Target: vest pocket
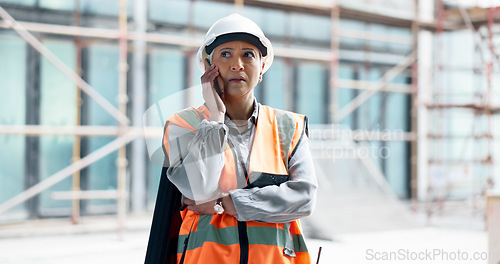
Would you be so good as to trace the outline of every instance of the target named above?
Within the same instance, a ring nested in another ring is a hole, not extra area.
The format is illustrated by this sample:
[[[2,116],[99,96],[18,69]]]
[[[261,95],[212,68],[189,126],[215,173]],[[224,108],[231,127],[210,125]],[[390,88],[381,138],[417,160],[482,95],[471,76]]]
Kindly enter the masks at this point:
[[[285,247],[284,250],[284,255],[294,258],[296,257],[295,251],[292,249]]]

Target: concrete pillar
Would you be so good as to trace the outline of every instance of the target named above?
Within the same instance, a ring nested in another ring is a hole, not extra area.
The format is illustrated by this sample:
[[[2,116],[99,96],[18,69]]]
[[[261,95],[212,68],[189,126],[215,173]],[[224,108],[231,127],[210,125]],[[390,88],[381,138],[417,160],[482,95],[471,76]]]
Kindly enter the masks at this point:
[[[134,127],[142,127],[143,123],[143,116],[146,109],[146,98],[147,100],[146,87],[147,83],[146,78],[146,42],[142,40],[134,40],[133,66],[132,105],[132,123]],[[135,140],[132,144],[131,158],[132,162],[131,169],[131,209],[133,213],[139,213],[144,211],[146,207],[146,157],[146,144],[142,137]],[[135,32],[142,33],[146,32],[147,28],[147,1],[134,1],[134,14]]]
[[[433,36],[432,32],[425,30],[418,31],[418,90],[417,95],[419,104],[417,108],[417,197],[419,201],[425,201],[427,197],[427,191],[429,184],[429,144],[427,135],[429,130],[429,112],[425,104],[431,102],[431,96],[433,84]],[[430,0],[419,0],[418,5],[418,19],[421,21],[430,22],[434,22],[434,1]]]
[[[500,191],[492,193],[488,193],[487,206],[487,212],[488,238],[489,250],[488,254],[489,260],[488,264],[500,264]]]

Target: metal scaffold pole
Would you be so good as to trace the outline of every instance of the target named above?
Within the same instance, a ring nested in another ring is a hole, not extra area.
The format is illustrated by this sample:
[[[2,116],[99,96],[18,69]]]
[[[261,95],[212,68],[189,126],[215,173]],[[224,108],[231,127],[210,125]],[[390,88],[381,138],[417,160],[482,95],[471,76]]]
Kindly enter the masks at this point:
[[[83,169],[98,161],[104,157],[124,146],[141,135],[140,131],[131,130],[109,143],[94,151],[78,161],[64,168],[40,182],[25,190],[21,193],[6,201],[0,205],[0,214],[1,214],[24,202],[61,181],[74,174],[75,172]],[[121,194],[116,192],[115,192],[113,198],[108,195],[104,198],[96,196],[97,197],[89,197],[85,191],[81,191],[77,193],[71,192],[63,192],[64,199],[74,199],[72,198],[82,199],[82,197],[87,196],[87,199],[118,199]],[[52,193],[58,197],[59,193]]]
[[[418,91],[418,60],[419,56],[418,39],[420,28],[418,21],[419,15],[419,0],[414,0],[414,19],[412,23],[412,42],[413,48],[416,52],[416,58],[415,62],[411,66],[411,108],[411,133],[415,136],[417,133],[417,129],[418,121],[417,117]],[[418,210],[418,198],[417,194],[418,186],[417,182],[418,180],[418,175],[417,154],[418,142],[414,139],[411,143],[410,170],[410,196],[412,204],[412,210]]]
[[[444,140],[431,139],[429,140],[435,151],[431,151],[432,155],[428,161],[430,169],[429,177],[430,179],[427,191],[426,210],[427,222],[430,222],[436,207],[441,214],[444,207],[444,197],[435,195],[438,191],[434,183],[435,179],[440,172],[445,171],[444,167],[450,164],[438,163],[434,164],[431,160],[445,160],[445,154],[446,146]],[[436,18],[435,47],[436,52],[434,53],[436,58],[434,62],[437,66],[434,82],[434,89],[431,90],[431,97],[433,103],[441,104],[443,102],[444,84],[443,72],[444,68],[444,62],[443,43],[443,27],[445,16],[445,12],[444,5],[442,0],[436,0]],[[432,119],[430,125],[431,131],[441,135],[445,134],[444,113],[442,107],[431,113]],[[437,208],[435,205],[437,200]]]
[[[133,40],[133,52],[132,57],[133,61],[132,74],[132,103],[131,116],[133,127],[137,129],[143,126],[143,116],[146,109],[147,99],[148,98],[146,86],[147,86],[147,43],[143,39]],[[141,213],[145,211],[146,207],[146,158],[146,144],[143,138],[137,138],[132,144],[132,150],[129,156],[131,157],[132,163],[130,167],[131,171],[131,211],[134,213]],[[134,19],[135,31],[140,34],[144,34],[147,30],[147,1],[134,1]]]
[[[418,71],[418,81],[416,84],[416,121],[417,145],[415,162],[417,167],[416,186],[417,198],[419,202],[424,202],[427,198],[427,192],[429,185],[429,142],[428,138],[429,122],[429,111],[425,105],[431,101],[431,93],[433,85],[433,63],[432,59],[433,55],[433,36],[431,31],[423,29],[419,29],[418,36]],[[431,23],[434,19],[434,9],[433,1],[421,0],[418,3],[418,11],[416,19],[420,22]]]
[[[366,90],[353,99],[347,104],[342,108],[335,112],[334,118],[334,122],[339,122],[342,120],[355,110],[361,105],[365,102],[384,87],[395,77],[402,72],[408,67],[412,65],[416,59],[416,51],[413,51],[408,55],[396,65],[392,68],[385,72],[383,76],[379,79],[375,89],[371,90]]]
[[[236,12],[240,14],[243,14],[244,4],[244,0],[234,0]]]
[[[119,28],[120,32],[119,43],[119,62],[118,66],[119,74],[119,81],[118,104],[120,113],[126,116],[128,98],[127,93],[127,78],[128,66],[127,62],[128,42],[127,1],[128,0],[120,0],[119,11]],[[120,238],[124,239],[125,219],[126,219],[127,203],[126,195],[127,191],[127,168],[128,162],[126,156],[126,146],[122,146],[118,151],[117,165],[118,175],[117,183],[118,195],[117,205],[118,217],[118,231]],[[123,133],[126,129],[126,125],[120,125],[120,132]]]
[[[183,49],[186,59],[186,74],[185,79],[186,87],[191,87],[194,85],[193,81],[195,77],[196,70],[192,70],[195,68],[196,62],[195,63],[196,50],[191,48],[185,48]],[[196,34],[196,29],[194,25],[194,6],[195,0],[189,0],[189,5],[188,22],[187,29],[189,36],[194,37]],[[193,89],[188,89],[189,93],[186,93],[186,105],[195,105],[195,98],[197,98],[197,90]]]
[[[74,39],[76,50],[76,74],[81,77],[82,71],[82,41],[77,35]],[[76,111],[76,126],[81,126],[81,112],[82,100],[80,88],[76,87],[76,105],[75,103]],[[76,135],[74,136],[73,153],[73,164],[81,159],[81,136]],[[73,224],[79,223],[80,219],[80,200],[75,197],[72,201],[72,217],[71,217]],[[72,182],[72,191],[77,192],[81,191],[80,182],[80,171],[76,171],[73,175]],[[80,4],[80,0],[76,0],[75,4],[76,8],[74,14],[75,25],[79,26],[81,23]]]
[[[488,44],[491,55],[491,61],[487,65],[487,89],[485,98],[486,102],[482,103],[485,105],[485,114],[487,119],[486,132],[488,144],[487,145],[487,151],[486,162],[488,165],[487,185],[487,189],[494,187],[496,183],[494,177],[494,170],[495,166],[493,156],[493,146],[494,142],[493,137],[492,110],[493,80],[492,76],[494,68],[494,61],[497,60],[497,64],[499,64],[497,51],[496,53],[493,40],[494,15],[496,11],[496,7],[490,7],[488,11]]]
[[[336,123],[337,121],[335,118],[338,108],[338,95],[337,82],[339,59],[339,30],[340,8],[338,2],[335,0],[331,9],[331,31],[330,48],[331,52],[330,65],[330,96],[329,100],[330,104],[329,114],[330,118],[330,123]]]
[[[112,116],[122,124],[129,124],[129,119],[118,110],[108,101],[85,81],[72,70],[53,53],[48,49],[44,45],[19,23],[4,9],[0,5],[0,16],[7,24],[7,28],[12,28],[29,44],[48,60],[66,76],[77,85],[83,91],[94,100],[105,110]]]

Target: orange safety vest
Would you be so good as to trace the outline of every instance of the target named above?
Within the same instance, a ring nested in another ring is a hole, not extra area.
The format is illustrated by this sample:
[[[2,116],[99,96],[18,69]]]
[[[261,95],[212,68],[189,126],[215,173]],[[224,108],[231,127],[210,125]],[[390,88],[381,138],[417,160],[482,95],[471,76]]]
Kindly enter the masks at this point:
[[[181,213],[182,222],[179,234],[177,256],[177,263],[190,263],[202,264],[215,262],[219,264],[250,263],[261,264],[294,263],[310,263],[310,257],[301,230],[299,220],[286,223],[266,223],[253,221],[243,222],[228,214],[200,215],[194,213],[186,208]],[[304,133],[307,133],[307,122],[305,116],[261,105],[259,110],[256,128],[248,166],[247,184],[245,188],[262,187],[270,185],[278,185],[288,180],[288,160]],[[197,127],[203,119],[208,119],[210,112],[203,104],[200,108],[188,108],[173,115],[167,122],[163,142],[167,156],[169,148],[167,135],[169,127],[172,123],[195,132]],[[225,163],[219,179],[219,188],[224,192],[235,189],[237,185],[234,154],[229,143],[225,151]]]

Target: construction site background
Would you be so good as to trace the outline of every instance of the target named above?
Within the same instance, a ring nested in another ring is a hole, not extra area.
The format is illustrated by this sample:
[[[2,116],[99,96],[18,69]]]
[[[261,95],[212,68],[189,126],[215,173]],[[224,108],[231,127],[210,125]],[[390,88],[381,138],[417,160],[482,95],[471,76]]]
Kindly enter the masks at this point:
[[[441,259],[409,259],[417,262],[457,263],[457,251],[467,252],[465,263],[500,264],[500,142],[499,138],[500,84],[500,5],[499,1],[411,0],[302,1],[298,0],[154,0],[144,1],[122,0],[0,0],[0,176],[0,263],[46,263],[109,262],[121,258],[125,264],[142,262],[157,192],[162,162],[161,138],[165,119],[177,110],[201,104],[200,75],[195,56],[205,32],[217,19],[234,12],[241,13],[258,23],[275,47],[276,59],[255,91],[258,102],[274,107],[307,114],[310,124],[311,149],[320,186],[315,213],[302,221],[314,259],[320,246],[324,247],[322,263],[370,263],[385,253],[410,258],[427,249],[440,254]],[[25,246],[39,249],[22,254]]]

